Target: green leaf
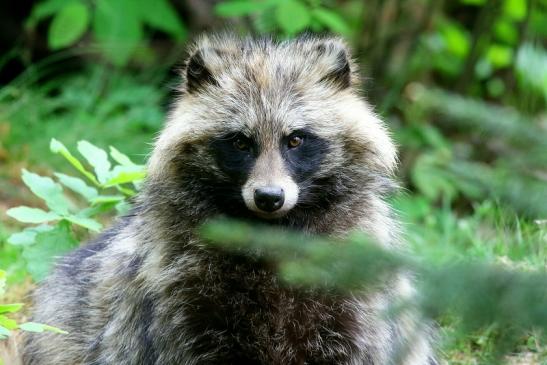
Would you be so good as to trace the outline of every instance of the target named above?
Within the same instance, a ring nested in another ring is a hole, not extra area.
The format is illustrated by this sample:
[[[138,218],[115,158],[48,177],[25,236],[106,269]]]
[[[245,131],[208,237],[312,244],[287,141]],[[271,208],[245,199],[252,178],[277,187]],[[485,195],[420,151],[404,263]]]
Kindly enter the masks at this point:
[[[27,25],[32,26],[39,21],[45,18],[53,15],[61,10],[65,6],[75,0],[47,0],[45,1],[37,2],[33,7]]]
[[[139,171],[135,172],[123,172],[119,174],[105,183],[105,187],[110,187],[122,184],[129,183],[142,180],[145,178],[146,174],[144,171]]]
[[[138,2],[131,0],[96,0],[96,10],[93,25],[93,29],[95,37],[98,41],[104,55],[116,66],[123,66],[127,63],[137,47],[143,39],[143,31],[138,6]]]
[[[77,146],[78,150],[87,161],[94,169],[96,175],[99,182],[102,184],[108,180],[110,173],[111,164],[110,164],[107,153],[105,151],[86,141],[80,141]]]
[[[112,203],[116,203],[125,200],[125,197],[121,195],[100,195],[92,201],[92,204],[97,204]]]
[[[497,44],[492,44],[489,48],[487,52],[487,58],[492,64],[496,68],[501,68],[506,67],[512,64],[513,56],[513,51],[512,47],[505,46]]]
[[[179,40],[186,38],[187,32],[177,13],[175,8],[170,4],[168,0],[156,0],[152,1],[148,0],[140,0],[136,1],[138,4],[139,13],[142,21],[154,28],[164,31]]]
[[[503,12],[511,18],[519,21],[524,19],[526,15],[527,10],[526,9],[526,1],[522,0],[504,0]]]
[[[53,212],[47,212],[41,209],[37,208],[32,208],[24,206],[19,206],[21,207],[12,208],[7,211],[6,214],[11,217],[21,222],[26,223],[42,223],[61,219],[61,216]]]
[[[39,197],[45,201],[47,206],[53,211],[61,215],[67,214],[69,210],[69,204],[63,193],[62,187],[56,183],[49,177],[45,177],[35,174],[23,169],[22,178],[23,181],[35,195]]]
[[[331,10],[324,8],[317,8],[312,10],[312,16],[318,21],[334,32],[344,35],[348,35],[351,34],[351,30],[349,26],[341,16],[337,13]]]
[[[20,328],[21,329],[25,331],[32,332],[40,333],[44,332],[44,325],[37,323],[31,322],[28,322],[24,323],[19,326]]]
[[[37,232],[32,231],[28,230],[23,230],[23,231],[15,233],[9,236],[7,241],[9,244],[16,245],[28,245],[34,243],[35,235],[36,237]]]
[[[100,185],[95,176],[85,169],[81,162],[69,152],[67,148],[60,142],[52,137],[50,144],[50,149],[53,153],[57,153],[62,155],[66,159],[81,173],[87,178],[94,184],[98,186]]]
[[[19,311],[23,306],[23,304],[21,303],[14,303],[12,304],[0,304],[0,314],[11,313],[13,313]]]
[[[131,204],[126,201],[119,201],[115,206],[115,208],[118,213],[118,215],[125,215],[129,212],[131,208]]]
[[[518,28],[515,26],[513,21],[505,18],[502,18],[497,20],[494,26],[494,31],[497,39],[505,43],[510,44],[515,44],[518,39]]]
[[[120,201],[116,201],[114,202],[110,202],[94,204],[91,206],[84,209],[79,212],[78,217],[91,217],[108,212],[115,208],[116,204],[120,203],[118,202]]]
[[[82,180],[78,178],[67,175],[60,173],[55,173],[55,175],[59,180],[62,184],[71,190],[83,196],[86,200],[90,201],[98,196],[98,191],[94,188],[89,186]]]
[[[88,28],[90,16],[88,7],[84,3],[78,2],[72,2],[65,5],[54,17],[48,31],[48,44],[51,49],[60,49],[71,45],[81,38],[87,29]]]
[[[45,232],[54,228],[49,225],[41,225],[34,227],[29,227],[20,232],[14,233],[8,238],[7,242],[13,245],[30,245],[34,243],[36,235],[41,232]]]
[[[449,52],[461,58],[465,57],[468,54],[470,46],[469,35],[465,29],[461,26],[456,23],[452,22],[445,22],[440,28],[440,32],[446,48]]]
[[[34,332],[38,333],[47,332],[52,332],[60,334],[67,334],[69,333],[56,327],[51,326],[43,324],[32,322],[27,322],[20,325],[19,326],[20,329],[29,332]]]
[[[137,166],[128,156],[122,153],[114,147],[110,145],[110,155],[114,161],[123,166]]]
[[[132,167],[116,166],[113,171],[112,176],[104,185],[105,187],[109,187],[122,184],[135,182],[136,181],[140,181],[144,179],[146,175],[145,171],[141,167],[137,166]]]
[[[27,263],[27,270],[35,281],[39,281],[45,278],[49,272],[55,260],[60,256],[65,254],[77,246],[78,242],[73,236],[71,231],[69,222],[62,220],[53,229],[47,232],[42,232],[37,235],[35,244],[29,246],[25,246],[22,255]]]
[[[63,218],[77,225],[85,228],[95,232],[99,232],[102,228],[101,224],[95,220],[87,217],[73,216],[68,216]]]
[[[0,326],[1,326],[9,330],[12,330],[17,329],[18,326],[16,321],[7,317],[3,315],[0,315]]]
[[[265,1],[248,1],[243,0],[239,1],[225,1],[218,3],[215,7],[215,13],[220,16],[225,17],[238,17],[248,15],[255,13],[260,12],[266,9],[271,6],[271,2]]]
[[[137,193],[132,189],[124,187],[121,185],[115,185],[115,188],[120,192],[126,196],[129,197],[135,196],[134,195]],[[136,182],[134,184],[138,185]]]
[[[311,18],[309,9],[303,2],[295,0],[285,0],[277,6],[275,15],[278,23],[281,28],[286,34],[291,35],[295,34],[305,29],[310,24]]]

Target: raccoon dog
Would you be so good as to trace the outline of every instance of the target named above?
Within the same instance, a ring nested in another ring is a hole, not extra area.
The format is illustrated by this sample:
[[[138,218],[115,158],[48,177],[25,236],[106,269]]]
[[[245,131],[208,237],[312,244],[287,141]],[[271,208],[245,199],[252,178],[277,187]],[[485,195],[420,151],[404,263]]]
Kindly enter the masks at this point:
[[[396,152],[383,124],[358,95],[356,68],[343,41],[335,38],[304,38],[282,42],[221,36],[204,38],[195,44],[186,63],[180,98],[176,101],[149,160],[147,181],[135,203],[134,211],[93,242],[64,258],[37,292],[34,319],[70,331],[69,335],[30,335],[25,343],[24,363],[28,365],[98,365],[289,364],[418,365],[435,364],[424,324],[408,313],[392,318],[384,315],[388,304],[413,293],[406,276],[394,277],[386,287],[346,296],[313,289],[297,289],[281,284],[268,264],[246,253],[230,254],[202,243],[196,229],[210,217],[225,216],[260,220],[308,233],[341,236],[352,230],[363,230],[387,247],[398,249],[397,226],[384,199],[393,187],[391,177],[396,164]],[[398,350],[407,349],[402,357]]]

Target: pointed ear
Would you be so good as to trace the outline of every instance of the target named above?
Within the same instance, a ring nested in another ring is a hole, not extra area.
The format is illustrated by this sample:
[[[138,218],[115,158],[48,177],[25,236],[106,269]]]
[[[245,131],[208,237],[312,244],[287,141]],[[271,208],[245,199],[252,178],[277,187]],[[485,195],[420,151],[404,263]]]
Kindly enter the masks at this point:
[[[354,66],[351,60],[349,49],[347,47],[342,41],[335,39],[330,39],[328,40],[324,40],[316,46],[316,51],[318,54],[318,64],[322,66],[321,72],[323,75],[320,80],[320,82],[325,82],[335,86],[342,90],[348,88],[352,85],[353,79]]]
[[[190,93],[195,93],[202,89],[208,85],[218,85],[214,75],[214,65],[219,57],[219,51],[211,48],[203,48],[195,51],[188,59],[184,71],[186,78],[186,91]]]

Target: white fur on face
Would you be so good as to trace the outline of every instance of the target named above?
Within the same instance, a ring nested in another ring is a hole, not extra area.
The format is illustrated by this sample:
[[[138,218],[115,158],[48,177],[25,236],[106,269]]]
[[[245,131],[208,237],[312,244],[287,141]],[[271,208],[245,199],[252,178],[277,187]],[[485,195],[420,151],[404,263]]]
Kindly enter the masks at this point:
[[[297,204],[299,190],[298,186],[288,175],[280,178],[261,179],[257,180],[252,178],[249,179],[242,188],[242,195],[248,209],[256,213],[261,217],[269,219],[282,217],[292,209]],[[255,204],[254,195],[256,189],[263,188],[273,186],[282,188],[284,192],[284,202],[282,207],[271,213],[260,210]]]
[[[298,200],[299,188],[295,181],[291,178],[284,165],[283,159],[278,151],[270,150],[263,153],[259,156],[254,166],[248,179],[242,188],[242,196],[247,208],[263,218],[269,219],[282,217],[290,211],[296,204]],[[266,187],[278,187],[284,190],[284,203],[279,209],[271,213],[260,210],[256,205],[254,197],[255,190]]]

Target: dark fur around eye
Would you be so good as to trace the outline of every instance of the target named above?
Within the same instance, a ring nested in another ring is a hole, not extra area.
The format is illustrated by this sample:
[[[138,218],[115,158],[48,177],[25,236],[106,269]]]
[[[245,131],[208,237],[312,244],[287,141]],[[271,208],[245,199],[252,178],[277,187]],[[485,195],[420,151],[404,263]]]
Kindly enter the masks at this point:
[[[283,138],[280,144],[281,151],[288,171],[296,182],[304,181],[311,176],[319,169],[324,157],[328,151],[329,145],[327,141],[311,132],[306,130],[297,131]],[[210,146],[216,161],[220,169],[232,179],[240,183],[244,183],[253,168],[257,153],[259,153],[258,148],[250,139],[240,133],[232,133],[213,140],[211,141]],[[302,141],[300,145],[294,148],[287,147],[289,140],[296,136],[300,137]],[[238,149],[235,143],[238,139],[243,141],[249,146],[249,150],[244,150]]]
[[[210,144],[212,151],[219,168],[231,178],[241,183],[245,181],[254,165],[255,157],[253,153],[255,149],[251,140],[239,133],[234,133],[212,140]],[[234,144],[238,139],[244,141],[249,146],[249,150],[239,150]]]
[[[294,132],[283,141],[282,146],[287,146],[290,139],[295,136],[302,138],[302,144],[295,148],[291,148],[285,147],[283,153],[287,167],[294,179],[298,182],[305,180],[318,170],[325,156],[328,151],[329,145],[325,139],[321,138],[309,131],[304,130]]]

